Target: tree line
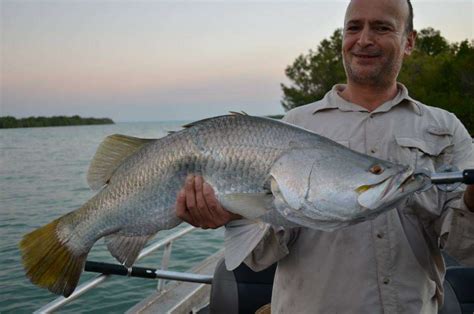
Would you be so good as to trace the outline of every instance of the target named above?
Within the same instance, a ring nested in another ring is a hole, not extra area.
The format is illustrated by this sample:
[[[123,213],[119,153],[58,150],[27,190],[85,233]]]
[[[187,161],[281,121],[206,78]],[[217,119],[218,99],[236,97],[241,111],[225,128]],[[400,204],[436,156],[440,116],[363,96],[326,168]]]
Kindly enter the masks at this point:
[[[463,123],[472,135],[474,132],[474,41],[465,40],[458,43],[450,43],[441,35],[439,31],[432,28],[425,28],[418,32],[415,48],[411,56],[405,59],[398,80],[408,88],[410,96],[428,105],[442,108],[454,113]],[[320,99],[331,89],[334,84],[346,82],[341,53],[342,37],[342,29],[337,29],[329,39],[322,40],[315,50],[311,50],[306,54],[302,54],[290,65],[285,70],[285,74],[292,81],[290,85],[280,84],[284,95],[281,103],[285,110],[313,102]]]
[[[81,125],[109,124],[114,124],[114,121],[108,118],[83,118],[77,115],[72,116],[63,116],[41,117],[31,117],[18,119],[12,116],[8,116],[0,117],[0,128],[11,128],[34,127],[64,126]]]

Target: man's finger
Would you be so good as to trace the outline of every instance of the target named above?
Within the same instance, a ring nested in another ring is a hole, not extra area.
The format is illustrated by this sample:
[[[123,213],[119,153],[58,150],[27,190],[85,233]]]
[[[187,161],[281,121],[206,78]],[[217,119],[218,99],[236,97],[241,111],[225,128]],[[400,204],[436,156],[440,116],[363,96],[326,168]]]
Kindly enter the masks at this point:
[[[185,206],[187,215],[190,217],[191,224],[195,226],[200,227],[200,223],[201,223],[198,215],[196,215],[196,203],[194,185],[194,175],[188,175],[185,182],[185,202],[186,200]]]
[[[203,215],[203,210],[198,204],[196,198],[197,195],[195,187],[196,186],[195,182],[197,177],[195,176],[189,176],[186,181],[185,185],[186,193],[186,204],[188,212],[192,219],[195,224],[196,225],[204,229],[207,229],[207,226],[205,218]]]
[[[185,190],[181,189],[178,194],[175,206],[176,211],[176,215],[181,219],[187,222],[192,225],[195,225],[193,220],[186,208],[186,197]]]
[[[200,212],[201,215],[204,221],[208,221],[212,219],[212,213],[209,212],[209,208],[207,206],[205,198],[204,200],[203,189],[203,183],[204,181],[201,176],[196,176],[194,179],[194,189],[196,192],[196,200],[197,208],[199,208]]]
[[[188,210],[192,210],[196,208],[196,203],[194,185],[194,175],[190,175],[186,178],[185,185],[186,209],[187,208]]]
[[[221,206],[214,193],[213,189],[208,183],[204,183],[203,186],[203,195],[209,210],[219,212],[223,210]]]
[[[207,206],[214,223],[213,227],[215,228],[219,227],[223,225],[229,221],[229,212],[224,209],[219,202],[216,197],[212,188],[209,184],[205,183],[203,185],[203,192],[204,198],[207,204]]]

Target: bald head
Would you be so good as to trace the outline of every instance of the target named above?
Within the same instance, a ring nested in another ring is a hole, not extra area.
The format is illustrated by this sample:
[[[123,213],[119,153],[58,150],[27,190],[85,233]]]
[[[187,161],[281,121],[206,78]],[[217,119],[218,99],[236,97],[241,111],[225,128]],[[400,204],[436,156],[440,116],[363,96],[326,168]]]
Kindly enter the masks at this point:
[[[394,9],[398,9],[399,11],[398,13],[403,15],[405,23],[405,33],[408,34],[414,31],[413,20],[414,15],[413,12],[413,8],[410,0],[351,0],[346,10],[346,22],[347,20],[347,16],[350,9],[353,4],[359,2],[372,2],[374,3],[382,1],[389,2]]]

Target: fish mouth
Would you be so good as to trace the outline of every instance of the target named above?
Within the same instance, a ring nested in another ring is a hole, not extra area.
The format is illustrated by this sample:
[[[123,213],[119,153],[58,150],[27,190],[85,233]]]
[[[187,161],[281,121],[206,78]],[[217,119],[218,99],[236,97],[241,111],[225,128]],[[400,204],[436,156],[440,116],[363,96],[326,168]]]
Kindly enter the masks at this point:
[[[413,168],[408,167],[398,173],[378,183],[371,185],[364,185],[357,188],[356,191],[359,195],[357,199],[360,206],[367,209],[374,210],[387,207],[394,204],[405,196],[422,189],[427,184],[423,175],[415,174]]]

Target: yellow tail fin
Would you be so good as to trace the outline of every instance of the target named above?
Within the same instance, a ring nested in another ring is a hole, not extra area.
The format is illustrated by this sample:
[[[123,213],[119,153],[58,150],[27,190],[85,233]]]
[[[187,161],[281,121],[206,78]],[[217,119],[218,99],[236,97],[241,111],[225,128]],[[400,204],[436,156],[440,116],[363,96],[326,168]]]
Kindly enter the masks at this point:
[[[73,253],[67,246],[58,239],[57,232],[58,219],[25,235],[19,244],[22,255],[23,264],[27,275],[34,284],[48,289],[52,292],[67,297],[72,293],[77,285],[79,278],[84,266],[87,255],[83,253],[78,256]]]

